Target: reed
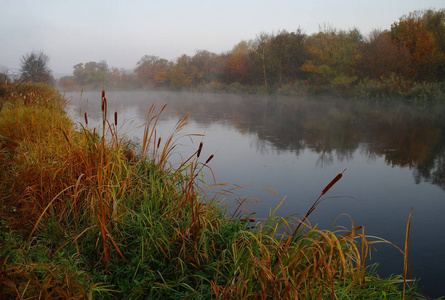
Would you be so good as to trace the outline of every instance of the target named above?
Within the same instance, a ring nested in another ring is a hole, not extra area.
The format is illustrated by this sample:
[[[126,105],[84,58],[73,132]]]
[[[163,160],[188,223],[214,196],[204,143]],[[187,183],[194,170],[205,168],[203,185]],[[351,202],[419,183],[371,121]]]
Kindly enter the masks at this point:
[[[172,166],[168,159],[176,149],[182,130],[187,123],[187,116],[181,118],[166,138],[158,136],[156,127],[165,106],[158,111],[154,105],[150,108],[140,148],[134,151],[129,142],[118,135],[118,113],[114,112],[114,120],[109,122],[105,90],[97,102],[102,111],[102,128],[89,128],[88,117],[84,114],[85,122],[76,128],[63,111],[63,99],[47,101],[43,97],[54,95],[45,87],[29,86],[29,92],[23,86],[12,91],[0,114],[0,216],[0,243],[0,263],[1,269],[0,298],[96,298],[101,299],[122,298],[181,299],[297,299],[302,298],[371,299],[383,294],[396,298],[413,295],[414,285],[402,291],[395,286],[407,282],[406,275],[382,280],[365,264],[372,245],[386,241],[366,236],[364,228],[351,222],[350,228],[335,227],[331,230],[321,230],[309,223],[310,214],[342,175],[344,171],[331,180],[302,221],[293,216],[275,217],[276,208],[269,218],[251,226],[252,219],[238,209],[230,217],[222,204],[225,198],[236,197],[235,189],[225,189],[224,183],[207,184],[201,181],[203,172],[213,172],[209,164],[215,155],[203,156],[205,143],[201,142],[194,153],[178,166]]]
[[[413,208],[411,208],[408,219],[407,224],[405,242],[404,253],[404,262],[403,281],[403,298],[404,300],[406,295],[407,277],[407,272],[409,268],[408,259],[409,238],[410,236],[411,218],[413,210]]]

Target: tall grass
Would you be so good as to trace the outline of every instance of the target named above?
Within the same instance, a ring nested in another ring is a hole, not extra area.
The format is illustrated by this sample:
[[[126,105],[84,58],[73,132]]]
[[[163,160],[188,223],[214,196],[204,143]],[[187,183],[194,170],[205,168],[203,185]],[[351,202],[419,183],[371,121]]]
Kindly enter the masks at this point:
[[[222,184],[206,185],[200,181],[202,171],[211,172],[210,164],[214,156],[202,157],[203,142],[179,167],[173,168],[167,160],[175,150],[180,132],[187,123],[187,115],[180,119],[167,138],[157,136],[156,125],[164,108],[150,107],[142,142],[139,149],[131,149],[129,141],[118,135],[118,113],[110,121],[105,91],[97,98],[102,110],[102,128],[89,128],[88,115],[84,113],[85,123],[76,128],[64,111],[64,99],[45,86],[22,84],[20,94],[12,86],[0,115],[1,216],[0,249],[1,268],[0,298],[64,298],[197,299],[273,299],[326,298],[339,299],[372,298],[383,293],[391,297],[414,294],[412,286],[404,291],[396,287],[395,283],[405,284],[407,276],[382,280],[365,264],[371,245],[385,241],[367,238],[364,228],[351,222],[350,229],[342,227],[322,231],[308,222],[309,213],[301,220],[293,216],[282,218],[271,216],[253,226],[248,218],[231,217],[221,204],[224,198],[232,196],[232,190],[209,193],[209,189],[222,188]],[[340,174],[322,192],[320,198],[340,179]]]
[[[356,86],[354,94],[358,97],[366,99],[389,100],[403,100],[413,102],[432,102],[436,101],[441,102],[445,101],[445,87],[443,83],[427,82],[419,82],[408,79],[392,74],[389,76],[378,79],[364,79]]]

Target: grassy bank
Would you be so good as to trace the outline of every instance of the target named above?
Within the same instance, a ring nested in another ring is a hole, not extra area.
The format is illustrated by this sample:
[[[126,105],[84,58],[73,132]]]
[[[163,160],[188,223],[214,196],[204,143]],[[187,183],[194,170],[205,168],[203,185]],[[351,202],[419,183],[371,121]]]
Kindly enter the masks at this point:
[[[89,128],[87,114],[83,124],[75,126],[65,112],[65,99],[49,86],[34,84],[5,87],[1,95],[0,130],[0,298],[43,298],[208,299],[332,299],[375,299],[417,297],[413,285],[403,285],[403,276],[380,280],[375,271],[375,266],[365,266],[371,245],[383,241],[368,238],[363,227],[351,223],[351,229],[335,228],[329,231],[312,228],[307,220],[301,222],[295,217],[278,218],[273,216],[252,225],[247,216],[229,215],[223,205],[223,198],[231,196],[231,191],[221,192],[209,199],[207,191],[221,187],[217,185],[210,186],[200,181],[202,172],[211,172],[212,157],[201,157],[202,144],[176,169],[169,165],[168,157],[175,149],[175,137],[187,123],[186,117],[179,120],[170,137],[156,136],[156,123],[164,108],[152,108],[147,114],[147,121],[142,142],[135,153],[129,146],[131,142],[118,135],[119,116],[108,109],[105,92],[98,94],[98,105],[102,105],[102,127]],[[341,176],[339,175],[321,193],[321,198]]]

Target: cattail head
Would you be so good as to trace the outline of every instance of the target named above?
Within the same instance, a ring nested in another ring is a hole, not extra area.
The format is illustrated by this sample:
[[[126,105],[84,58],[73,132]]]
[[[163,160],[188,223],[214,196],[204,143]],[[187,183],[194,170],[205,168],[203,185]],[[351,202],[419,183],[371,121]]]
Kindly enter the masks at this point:
[[[84,116],[86,125],[88,125],[88,121],[87,112],[84,112]]]
[[[106,97],[103,97],[102,100],[102,112],[105,112],[107,105],[107,101]]]
[[[346,168],[343,172],[338,174],[324,189],[321,194],[322,195],[323,195],[329,190],[333,187],[332,186],[342,178],[342,174],[346,171]]]
[[[201,142],[198,149],[197,154],[198,159],[200,156],[203,145],[203,142]]]
[[[159,149],[161,141],[161,137],[159,137],[157,145],[157,149]]]
[[[102,90],[102,98],[106,97],[105,96],[105,90]]]
[[[116,111],[114,114],[114,123],[116,127],[118,123],[118,115]]]
[[[213,158],[215,156],[213,154],[211,155],[210,156],[206,161],[205,164],[209,163]]]

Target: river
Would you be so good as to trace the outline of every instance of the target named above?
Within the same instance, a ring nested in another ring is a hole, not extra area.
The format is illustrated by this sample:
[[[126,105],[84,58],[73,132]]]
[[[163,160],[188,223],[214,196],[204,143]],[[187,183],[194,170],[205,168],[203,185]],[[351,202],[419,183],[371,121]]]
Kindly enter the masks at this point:
[[[413,208],[408,258],[414,277],[420,280],[421,291],[430,297],[445,296],[445,105],[435,104],[426,105],[331,98],[306,98],[242,95],[137,91],[107,92],[108,108],[110,116],[117,110],[119,121],[119,135],[125,135],[136,143],[141,140],[144,123],[151,105],[155,104],[158,109],[167,104],[156,127],[164,142],[181,116],[189,114],[187,126],[181,133],[171,160],[173,166],[193,153],[203,140],[203,160],[213,154],[214,158],[210,163],[217,182],[243,186],[236,191],[239,198],[226,201],[230,211],[235,211],[237,202],[247,198],[245,210],[253,213],[258,220],[265,218],[286,198],[275,214],[281,217],[296,213],[301,219],[326,185],[339,173],[346,169],[341,180],[334,185],[309,219],[312,225],[327,229],[340,216],[336,224],[351,227],[351,220],[344,213],[353,219],[355,226],[364,225],[368,234],[386,239],[403,249],[409,211]],[[77,122],[84,124],[83,112],[87,111],[90,119],[100,123],[101,111],[101,92],[71,92],[65,94],[72,102],[70,113]],[[403,255],[394,247],[387,244],[380,244],[372,247],[370,263],[379,263],[377,271],[382,277],[403,273]],[[205,181],[213,183],[212,173],[207,171]],[[189,139],[186,134],[204,134]]]

